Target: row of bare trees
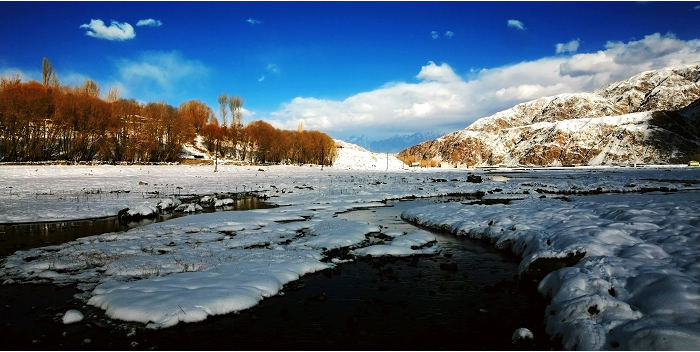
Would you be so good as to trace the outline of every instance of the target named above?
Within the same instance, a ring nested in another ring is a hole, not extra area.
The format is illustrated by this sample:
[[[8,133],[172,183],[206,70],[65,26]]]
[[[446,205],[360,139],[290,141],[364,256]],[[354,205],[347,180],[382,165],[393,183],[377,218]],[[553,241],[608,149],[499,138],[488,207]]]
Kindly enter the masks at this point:
[[[79,87],[61,86],[49,59],[42,60],[42,83],[34,81],[22,82],[19,76],[2,77],[0,81],[0,162],[13,162],[62,160],[79,161],[110,161],[146,162],[177,161],[184,144],[193,142],[197,134],[202,135],[206,148],[221,155],[254,162],[331,164],[335,156],[335,145],[330,137],[318,131],[287,131],[279,130],[260,120],[244,127],[241,120],[243,100],[239,97],[222,94],[219,98],[224,123],[220,126],[210,107],[198,100],[187,101],[176,108],[163,102],[142,104],[130,99],[120,99],[117,88],[110,89],[104,98],[100,98],[100,87],[93,81],[88,79]],[[229,108],[233,122],[230,127],[226,125],[227,109]]]
[[[245,161],[264,163],[305,164],[332,165],[337,155],[336,143],[327,134],[317,131],[293,131],[276,129],[268,123],[260,120],[251,123],[244,127],[241,125],[223,126],[214,121],[204,126],[201,130],[204,145],[211,152],[218,152],[220,156],[226,156]]]

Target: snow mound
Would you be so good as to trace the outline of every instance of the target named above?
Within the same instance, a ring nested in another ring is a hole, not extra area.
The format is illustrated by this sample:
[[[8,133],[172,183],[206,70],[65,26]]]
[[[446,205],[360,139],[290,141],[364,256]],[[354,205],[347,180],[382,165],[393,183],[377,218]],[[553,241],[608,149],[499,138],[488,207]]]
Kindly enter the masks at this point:
[[[158,213],[156,207],[144,205],[140,205],[132,209],[130,208],[127,212],[129,216],[132,216],[151,217]]]
[[[508,248],[523,258],[519,268],[523,274],[535,269],[540,261],[549,258],[582,258],[577,264],[552,272],[540,282],[539,291],[552,299],[547,311],[547,333],[551,336],[562,336],[564,348],[589,350],[636,349],[688,350],[700,347],[700,267],[697,263],[700,250],[700,228],[693,210],[697,203],[697,193],[667,193],[660,197],[651,197],[638,194],[601,196],[563,201],[549,198],[543,199],[533,198],[511,202],[510,204],[485,206],[454,203],[430,205],[407,210],[402,214],[403,218],[427,227],[445,230],[457,235],[488,239],[500,248]]]

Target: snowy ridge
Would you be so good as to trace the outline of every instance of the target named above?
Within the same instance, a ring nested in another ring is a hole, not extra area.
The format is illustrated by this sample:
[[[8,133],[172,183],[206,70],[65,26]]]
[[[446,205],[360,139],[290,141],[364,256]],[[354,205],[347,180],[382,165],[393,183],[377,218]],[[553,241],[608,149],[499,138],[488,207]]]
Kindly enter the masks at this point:
[[[337,169],[356,170],[398,170],[405,169],[406,165],[391,154],[385,153],[377,153],[371,152],[355,144],[336,139],[335,141],[337,146],[338,155],[332,166]]]
[[[688,112],[678,115],[669,114],[661,119],[661,111],[679,110],[700,99],[700,66],[694,65],[680,68],[669,68],[641,73],[627,80],[613,83],[592,93],[563,94],[534,100],[477,120],[466,128],[404,150],[399,155],[411,155],[419,159],[434,159],[480,166],[505,164],[510,165],[527,165],[558,166],[570,164],[582,164],[595,165],[644,163],[649,164],[684,163],[700,150],[700,134]],[[617,120],[615,116],[628,116]],[[679,134],[680,130],[688,132]]]

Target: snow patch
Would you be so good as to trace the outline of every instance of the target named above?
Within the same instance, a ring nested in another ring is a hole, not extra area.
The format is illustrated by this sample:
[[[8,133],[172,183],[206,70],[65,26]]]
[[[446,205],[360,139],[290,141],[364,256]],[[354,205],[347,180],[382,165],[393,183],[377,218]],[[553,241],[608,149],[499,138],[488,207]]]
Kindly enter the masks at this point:
[[[353,254],[360,256],[406,256],[428,254],[435,254],[439,250],[437,245],[427,246],[436,242],[435,236],[425,231],[417,231],[412,233],[404,235],[400,235],[393,238],[388,244],[374,245],[358,249],[352,251]]]

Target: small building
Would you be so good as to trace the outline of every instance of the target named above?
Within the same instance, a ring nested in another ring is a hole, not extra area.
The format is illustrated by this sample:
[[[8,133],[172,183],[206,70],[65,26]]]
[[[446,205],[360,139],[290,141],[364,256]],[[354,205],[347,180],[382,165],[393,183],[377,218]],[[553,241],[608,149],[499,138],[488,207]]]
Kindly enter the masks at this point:
[[[443,161],[444,162],[440,162],[440,168],[454,168],[455,166],[449,162]]]
[[[420,167],[420,162],[416,161],[415,161],[411,163],[411,167]]]
[[[688,166],[691,167],[700,167],[700,162],[696,160],[691,160],[690,162],[689,160]]]

